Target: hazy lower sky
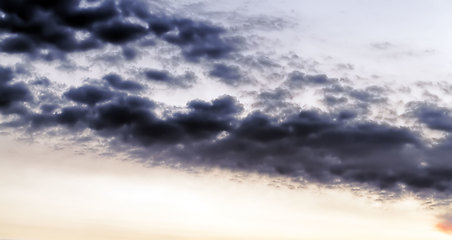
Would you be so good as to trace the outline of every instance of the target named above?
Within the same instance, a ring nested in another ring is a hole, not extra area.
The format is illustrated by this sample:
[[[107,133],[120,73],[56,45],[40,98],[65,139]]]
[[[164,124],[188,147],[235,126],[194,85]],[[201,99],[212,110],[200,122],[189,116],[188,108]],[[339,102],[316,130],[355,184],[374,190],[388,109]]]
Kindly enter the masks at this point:
[[[448,23],[452,22],[450,1],[234,1],[183,1],[73,0],[65,1],[9,0],[0,2],[0,204],[0,240],[25,240],[238,239],[360,239],[435,240],[450,239],[452,232],[452,212],[449,198],[452,193],[452,118],[451,97],[452,35]]]

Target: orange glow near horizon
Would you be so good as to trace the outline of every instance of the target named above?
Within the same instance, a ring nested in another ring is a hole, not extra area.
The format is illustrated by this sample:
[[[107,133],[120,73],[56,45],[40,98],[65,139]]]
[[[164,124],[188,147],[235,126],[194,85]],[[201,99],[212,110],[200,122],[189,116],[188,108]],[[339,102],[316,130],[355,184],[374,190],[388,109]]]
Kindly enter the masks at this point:
[[[452,235],[452,222],[447,220],[441,222],[437,224],[436,223],[436,228],[441,232],[443,233]]]

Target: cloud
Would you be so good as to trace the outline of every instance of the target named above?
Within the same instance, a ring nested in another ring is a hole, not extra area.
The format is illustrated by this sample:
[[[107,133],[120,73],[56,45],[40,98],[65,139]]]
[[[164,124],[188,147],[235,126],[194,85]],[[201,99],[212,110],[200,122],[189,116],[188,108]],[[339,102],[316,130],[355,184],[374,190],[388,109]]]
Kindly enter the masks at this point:
[[[13,69],[0,67],[0,111],[11,119],[5,126],[18,127],[35,132],[52,130],[56,135],[63,132],[76,133],[83,130],[99,137],[107,139],[113,152],[117,143],[126,146],[129,154],[142,154],[143,161],[178,166],[216,167],[278,176],[283,175],[297,181],[302,180],[331,185],[355,185],[398,193],[409,191],[422,194],[452,194],[452,165],[447,160],[451,153],[452,137],[448,136],[436,145],[429,144],[413,128],[369,120],[361,108],[366,108],[369,104],[386,104],[388,89],[376,86],[360,88],[324,74],[311,75],[296,71],[284,72],[286,67],[258,53],[254,56],[235,55],[243,43],[241,38],[232,38],[226,29],[215,24],[149,10],[149,6],[139,1],[101,1],[93,7],[81,7],[81,1],[39,1],[0,1],[0,10],[4,16],[0,18],[0,50],[8,54],[22,54],[31,58],[64,59],[67,54],[109,47],[119,49],[127,62],[143,52],[139,48],[157,47],[161,44],[171,45],[170,51],[176,49],[182,58],[175,57],[176,61],[182,59],[187,65],[198,64],[210,77],[241,90],[238,85],[250,79],[242,63],[255,69],[264,69],[273,76],[287,76],[277,88],[253,92],[254,109],[248,111],[236,97],[224,95],[210,100],[191,100],[182,108],[176,108],[149,97],[144,90],[148,84],[165,84],[169,90],[192,87],[197,81],[195,73],[139,67],[139,77],[147,79],[146,83],[131,79],[126,79],[116,73],[109,73],[81,86],[50,91],[50,80],[41,78],[29,81],[29,86],[17,80]],[[450,131],[450,116],[446,109],[418,105],[410,116],[432,129]],[[293,92],[312,87],[324,95],[323,99],[329,112],[300,106],[300,102],[292,103]],[[351,70],[352,66],[339,66]],[[127,72],[132,69],[117,68]],[[33,102],[33,93],[38,98]]]
[[[49,120],[54,120],[59,124],[70,126],[72,126],[79,122],[83,121],[88,114],[88,110],[86,108],[80,107],[68,107],[61,109],[61,112],[53,116],[55,117],[54,118]]]
[[[4,113],[15,113],[18,111],[24,111],[19,109],[23,108],[21,107],[22,103],[31,101],[32,97],[31,93],[28,88],[24,83],[11,83],[14,77],[14,74],[12,69],[5,67],[0,67],[0,110]]]
[[[324,95],[324,99],[323,100],[328,106],[332,106],[344,104],[348,102],[348,99],[345,97],[338,97],[330,95]]]
[[[361,107],[367,108],[367,105],[372,104],[378,104],[385,103],[387,100],[386,94],[387,90],[381,87],[377,86],[371,86],[360,89],[346,84],[341,84],[332,80],[331,80],[329,84],[321,90],[324,92],[324,102],[325,102],[331,105],[345,104],[351,100],[355,100]]]
[[[45,77],[40,77],[42,78],[38,78],[30,83],[33,85],[46,86],[46,87],[50,85],[50,81],[49,79]]]
[[[64,94],[65,97],[75,102],[90,105],[94,105],[98,103],[107,101],[113,97],[113,93],[107,90],[105,90],[99,87],[93,86],[84,86],[76,88],[72,88],[65,93]]]
[[[223,58],[230,54],[242,41],[241,39],[233,38],[227,39],[219,37],[225,30],[219,27],[199,22],[195,22],[189,19],[179,19],[171,21],[172,27],[178,31],[169,31],[162,34],[161,20],[158,21],[157,35],[160,33],[162,38],[168,42],[178,46],[182,49],[183,54],[188,60],[195,61],[202,57],[205,57],[209,59],[216,59]],[[151,29],[156,26],[151,23]]]
[[[268,114],[275,114],[281,116],[286,116],[292,114],[301,109],[295,104],[289,101],[293,98],[291,93],[288,89],[280,88],[276,88],[278,89],[258,92],[256,98],[256,102],[252,106]]]
[[[141,25],[125,22],[118,19],[114,19],[109,22],[104,23],[93,26],[93,30],[94,35],[105,42],[109,42],[115,44],[120,44],[138,39],[146,35],[147,29]]]
[[[210,76],[216,77],[220,79],[220,81],[228,85],[236,86],[237,85],[242,81],[244,81],[244,77],[243,77],[239,67],[230,65],[220,64],[215,64],[209,73]]]
[[[363,90],[359,90],[353,89],[349,91],[348,90],[348,95],[351,97],[356,99],[362,102],[382,102],[386,101],[386,98],[384,94],[385,90],[383,88],[375,86],[370,86],[372,87],[368,87]]]
[[[25,84],[21,83],[17,83],[13,84],[4,84],[0,85],[0,108],[6,108],[10,107],[16,103],[20,103],[22,102],[31,100],[31,95],[28,89]]]
[[[138,54],[136,50],[132,48],[128,47],[123,47],[122,49],[122,53],[125,59],[127,60],[131,60],[135,59],[135,58]]]
[[[192,86],[195,82],[196,81],[196,77],[194,73],[192,72],[187,71],[182,75],[176,76],[165,70],[149,69],[144,69],[143,72],[144,76],[149,80],[153,82],[159,83],[163,83],[173,87],[177,87],[188,88]]]
[[[114,88],[119,90],[136,91],[144,89],[142,88],[144,87],[140,84],[136,82],[127,80],[123,80],[122,77],[117,74],[111,73],[104,76],[103,79],[108,82],[109,85]]]
[[[224,28],[207,23],[184,18],[152,14],[145,2],[124,0],[119,1],[107,0],[93,7],[81,7],[82,0],[74,0],[58,2],[21,0],[17,1],[1,1],[0,10],[4,15],[0,20],[0,30],[4,39],[0,41],[0,50],[11,54],[22,53],[32,57],[39,57],[49,60],[57,58],[62,58],[69,53],[102,48],[107,44],[122,45],[140,40],[146,40],[150,37],[156,37],[180,48],[183,56],[190,61],[198,61],[203,58],[210,59],[217,59],[226,57],[232,52],[238,49],[241,42],[236,39],[228,38],[222,36],[225,32]]]
[[[323,74],[317,75],[305,75],[305,74],[298,71],[294,71],[289,74],[287,79],[286,81],[286,85],[291,88],[300,88],[311,85],[320,85],[331,84],[335,82],[337,80],[328,78],[327,76]]]
[[[13,79],[14,76],[13,71],[11,68],[4,67],[0,67],[0,84],[5,84]]]
[[[412,103],[408,105],[412,108],[412,115],[417,118],[418,122],[425,124],[428,128],[448,132],[452,132],[452,116],[450,110],[448,109],[422,103]]]
[[[158,104],[147,98],[106,90],[93,85],[85,85],[67,91],[63,95],[76,104],[70,107],[42,106],[42,113],[30,112],[21,116],[21,121],[35,129],[43,129],[54,126],[61,126],[73,131],[89,129],[99,136],[119,141],[144,151],[151,151],[155,157],[154,161],[170,162],[175,161],[182,164],[208,167],[221,167],[229,169],[280,175],[327,184],[365,184],[374,188],[384,189],[398,192],[405,188],[415,192],[439,193],[452,191],[452,184],[451,180],[452,166],[445,165],[443,159],[448,155],[447,146],[429,148],[417,134],[408,129],[375,122],[356,120],[357,112],[345,111],[326,113],[315,110],[300,110],[283,118],[254,111],[242,118],[238,116],[243,112],[243,107],[234,97],[224,96],[209,102],[199,100],[189,101],[185,111],[174,111],[161,116],[154,111]]]
[[[363,120],[359,112],[348,110],[325,112],[319,110],[297,108],[287,103],[291,96],[285,89],[269,92],[262,92],[256,95],[261,101],[278,103],[285,114],[273,114],[256,111],[243,115],[244,106],[235,98],[230,96],[222,96],[211,101],[193,100],[188,102],[184,110],[172,110],[153,100],[143,96],[135,95],[133,91],[123,91],[136,83],[123,80],[121,76],[113,73],[105,75],[103,79],[107,85],[102,87],[102,82],[94,81],[64,92],[59,103],[42,102],[32,109],[23,104],[31,100],[31,94],[24,83],[15,83],[13,70],[3,67],[0,72],[3,80],[0,86],[2,109],[8,109],[12,106],[22,106],[22,111],[2,110],[4,114],[16,114],[17,118],[6,125],[27,127],[34,132],[61,126],[71,133],[86,129],[101,137],[130,146],[129,151],[143,151],[142,157],[147,160],[150,155],[154,163],[175,164],[190,166],[215,167],[274,175],[283,175],[295,179],[301,179],[324,184],[363,184],[372,188],[388,190],[397,193],[407,190],[424,194],[452,193],[452,165],[445,161],[450,154],[451,137],[434,146],[430,146],[415,132],[409,128]],[[166,71],[161,79],[171,76]]]

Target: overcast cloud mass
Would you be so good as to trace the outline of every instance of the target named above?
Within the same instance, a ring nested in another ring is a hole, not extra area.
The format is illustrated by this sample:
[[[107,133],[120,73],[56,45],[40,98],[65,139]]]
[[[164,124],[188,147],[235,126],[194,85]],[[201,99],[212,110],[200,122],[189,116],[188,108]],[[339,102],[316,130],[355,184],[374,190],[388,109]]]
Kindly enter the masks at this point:
[[[288,46],[268,50],[264,32],[292,28],[292,21],[263,15],[243,21],[244,16],[221,13],[223,17],[216,19],[175,9],[170,3],[122,0],[88,1],[16,0],[0,2],[0,47],[2,62],[0,70],[0,107],[2,129],[11,133],[43,139],[58,135],[81,136],[72,144],[79,144],[83,137],[99,138],[108,143],[103,150],[111,154],[127,151],[130,157],[151,164],[206,169],[217,167],[237,171],[289,177],[296,181],[338,186],[356,186],[395,193],[415,193],[422,197],[444,198],[452,194],[452,110],[441,99],[441,94],[450,93],[451,86],[437,84],[430,93],[420,82],[403,87],[387,84],[375,75],[362,77],[361,81],[338,72],[354,72],[354,65],[341,61],[334,65],[337,71],[332,73],[321,71],[323,62],[285,50]],[[369,51],[390,51],[392,43],[369,43]],[[61,71],[68,73],[64,80],[56,78]],[[112,66],[109,71],[97,66]],[[421,90],[422,98],[414,96]],[[445,216],[445,222],[450,223],[450,217]]]

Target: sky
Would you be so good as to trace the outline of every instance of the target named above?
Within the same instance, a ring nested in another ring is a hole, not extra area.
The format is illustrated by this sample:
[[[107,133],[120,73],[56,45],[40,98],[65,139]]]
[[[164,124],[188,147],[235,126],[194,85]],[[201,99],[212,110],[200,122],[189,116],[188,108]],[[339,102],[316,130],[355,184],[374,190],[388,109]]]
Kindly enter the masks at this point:
[[[188,0],[184,1],[136,0],[8,0],[0,2],[0,215],[0,240],[50,240],[229,239],[348,239],[443,240],[452,237],[452,165],[450,161],[452,141],[451,72],[452,61],[450,1],[383,1],[331,0],[233,1]]]

